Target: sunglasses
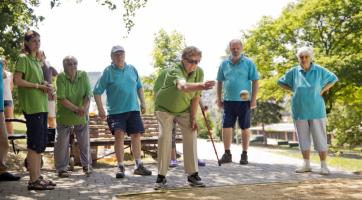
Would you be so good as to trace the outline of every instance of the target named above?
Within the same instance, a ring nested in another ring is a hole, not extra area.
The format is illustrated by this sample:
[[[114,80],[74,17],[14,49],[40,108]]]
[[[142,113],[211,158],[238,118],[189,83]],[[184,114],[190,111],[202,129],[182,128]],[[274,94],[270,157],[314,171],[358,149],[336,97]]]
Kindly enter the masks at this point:
[[[201,61],[199,60],[198,60],[186,59],[187,62],[191,64],[197,64]]]

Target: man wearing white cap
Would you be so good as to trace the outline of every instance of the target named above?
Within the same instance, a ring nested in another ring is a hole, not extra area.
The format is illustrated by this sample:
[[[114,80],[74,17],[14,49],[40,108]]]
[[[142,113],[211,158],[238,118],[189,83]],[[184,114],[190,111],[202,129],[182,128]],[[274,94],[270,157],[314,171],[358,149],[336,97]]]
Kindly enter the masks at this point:
[[[140,138],[142,133],[144,133],[144,129],[141,117],[140,112],[145,113],[146,108],[144,98],[144,94],[139,75],[135,67],[125,62],[125,49],[121,46],[113,46],[111,50],[111,55],[112,63],[104,70],[93,91],[95,100],[98,108],[99,116],[104,119],[106,115],[101,99],[101,95],[106,91],[107,97],[107,119],[108,125],[112,133],[115,137],[115,151],[118,163],[118,170],[116,174],[116,178],[123,178],[125,175],[125,171],[123,163],[124,157],[124,135],[126,134],[131,137],[131,141],[132,153],[135,158],[135,165],[134,174],[141,175],[150,175],[153,173],[144,167],[141,161],[141,143]]]
[[[240,164],[248,164],[247,150],[249,145],[250,132],[249,127],[250,127],[251,109],[256,108],[256,97],[258,89],[258,74],[256,66],[253,61],[242,54],[243,47],[241,41],[238,39],[234,39],[229,42],[230,57],[224,60],[220,65],[217,76],[217,103],[219,107],[224,109],[222,127],[223,127],[222,132],[225,152],[220,161],[222,163],[232,162],[232,156],[230,151],[230,147],[232,136],[232,130],[238,118],[239,127],[242,129],[242,145],[243,151],[241,155]]]

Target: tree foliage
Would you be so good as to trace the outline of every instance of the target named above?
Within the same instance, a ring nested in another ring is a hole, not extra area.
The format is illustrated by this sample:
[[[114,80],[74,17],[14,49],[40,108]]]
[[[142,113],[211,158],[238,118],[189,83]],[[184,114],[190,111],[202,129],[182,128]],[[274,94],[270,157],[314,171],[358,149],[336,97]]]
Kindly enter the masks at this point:
[[[283,11],[281,16],[275,19],[268,17],[263,17],[254,29],[246,32],[242,35],[245,42],[244,48],[248,55],[252,57],[256,62],[261,75],[260,91],[259,94],[262,100],[276,99],[277,100],[283,100],[287,92],[278,87],[276,83],[277,79],[288,69],[297,64],[297,59],[295,55],[297,48],[308,44],[314,48],[315,58],[315,62],[325,67],[335,73],[340,81],[324,96],[326,103],[327,113],[336,112],[341,109],[347,112],[351,109],[355,111],[357,107],[361,107],[362,98],[350,93],[353,91],[361,91],[362,63],[362,11],[362,0],[301,0],[297,2],[289,4]],[[351,122],[350,127],[361,127],[361,115],[356,115],[357,119],[352,120],[348,118],[342,119]],[[361,135],[361,128],[351,129],[357,135]],[[340,108],[332,110],[334,105]],[[348,106],[340,102],[348,102]],[[337,117],[333,113],[330,118]],[[337,130],[346,130],[342,128]]]
[[[22,47],[23,37],[28,28],[32,26],[36,26],[38,22],[42,21],[44,18],[41,16],[37,16],[34,12],[34,7],[38,6],[39,4],[38,0],[27,1],[25,2],[21,0],[2,0],[0,3],[0,54],[6,57],[9,62],[10,66],[16,58],[20,51]]]

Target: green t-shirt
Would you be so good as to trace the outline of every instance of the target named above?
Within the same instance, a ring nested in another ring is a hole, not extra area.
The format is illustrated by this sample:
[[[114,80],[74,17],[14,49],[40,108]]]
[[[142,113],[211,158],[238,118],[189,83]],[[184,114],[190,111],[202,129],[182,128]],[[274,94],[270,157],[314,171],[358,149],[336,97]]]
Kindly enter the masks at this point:
[[[187,112],[190,112],[191,101],[195,96],[200,95],[200,92],[183,92],[177,89],[177,81],[184,80],[189,83],[193,83],[202,82],[204,76],[202,68],[197,67],[195,71],[188,75],[185,69],[181,63],[180,63],[175,66],[171,68],[166,70],[165,74],[164,81],[159,80],[155,82],[163,83],[161,87],[157,90],[158,85],[155,85],[154,89],[156,97],[155,106],[155,110],[158,111],[168,112],[176,115]]]
[[[39,89],[33,88],[19,87],[18,89],[19,103],[22,111],[27,114],[31,114],[43,112],[48,112],[48,94],[44,93]],[[19,72],[23,74],[23,79],[29,82],[40,84],[44,81],[43,73],[41,67],[41,63],[34,57],[30,55],[24,54],[20,54],[16,62],[15,67],[15,72]]]
[[[60,103],[61,99],[66,99],[72,103],[77,106],[82,106],[84,101],[84,97],[91,97],[92,94],[89,79],[86,72],[82,71],[77,71],[76,78],[72,82],[69,77],[63,72],[58,75],[56,83],[57,89],[57,110],[56,119],[58,124],[65,125],[82,125],[86,124],[86,116],[81,116],[83,117],[77,115],[72,111],[66,108]]]

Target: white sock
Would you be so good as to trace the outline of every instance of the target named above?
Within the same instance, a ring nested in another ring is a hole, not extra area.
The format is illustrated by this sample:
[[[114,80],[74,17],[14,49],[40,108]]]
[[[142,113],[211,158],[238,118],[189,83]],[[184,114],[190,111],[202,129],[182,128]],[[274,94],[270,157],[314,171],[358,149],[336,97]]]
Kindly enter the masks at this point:
[[[304,166],[308,168],[310,167],[310,160],[304,159]]]
[[[139,165],[142,164],[142,163],[141,159],[136,159],[135,162],[135,168],[138,168]]]
[[[321,168],[327,168],[327,165],[326,160],[322,160],[321,163]]]

